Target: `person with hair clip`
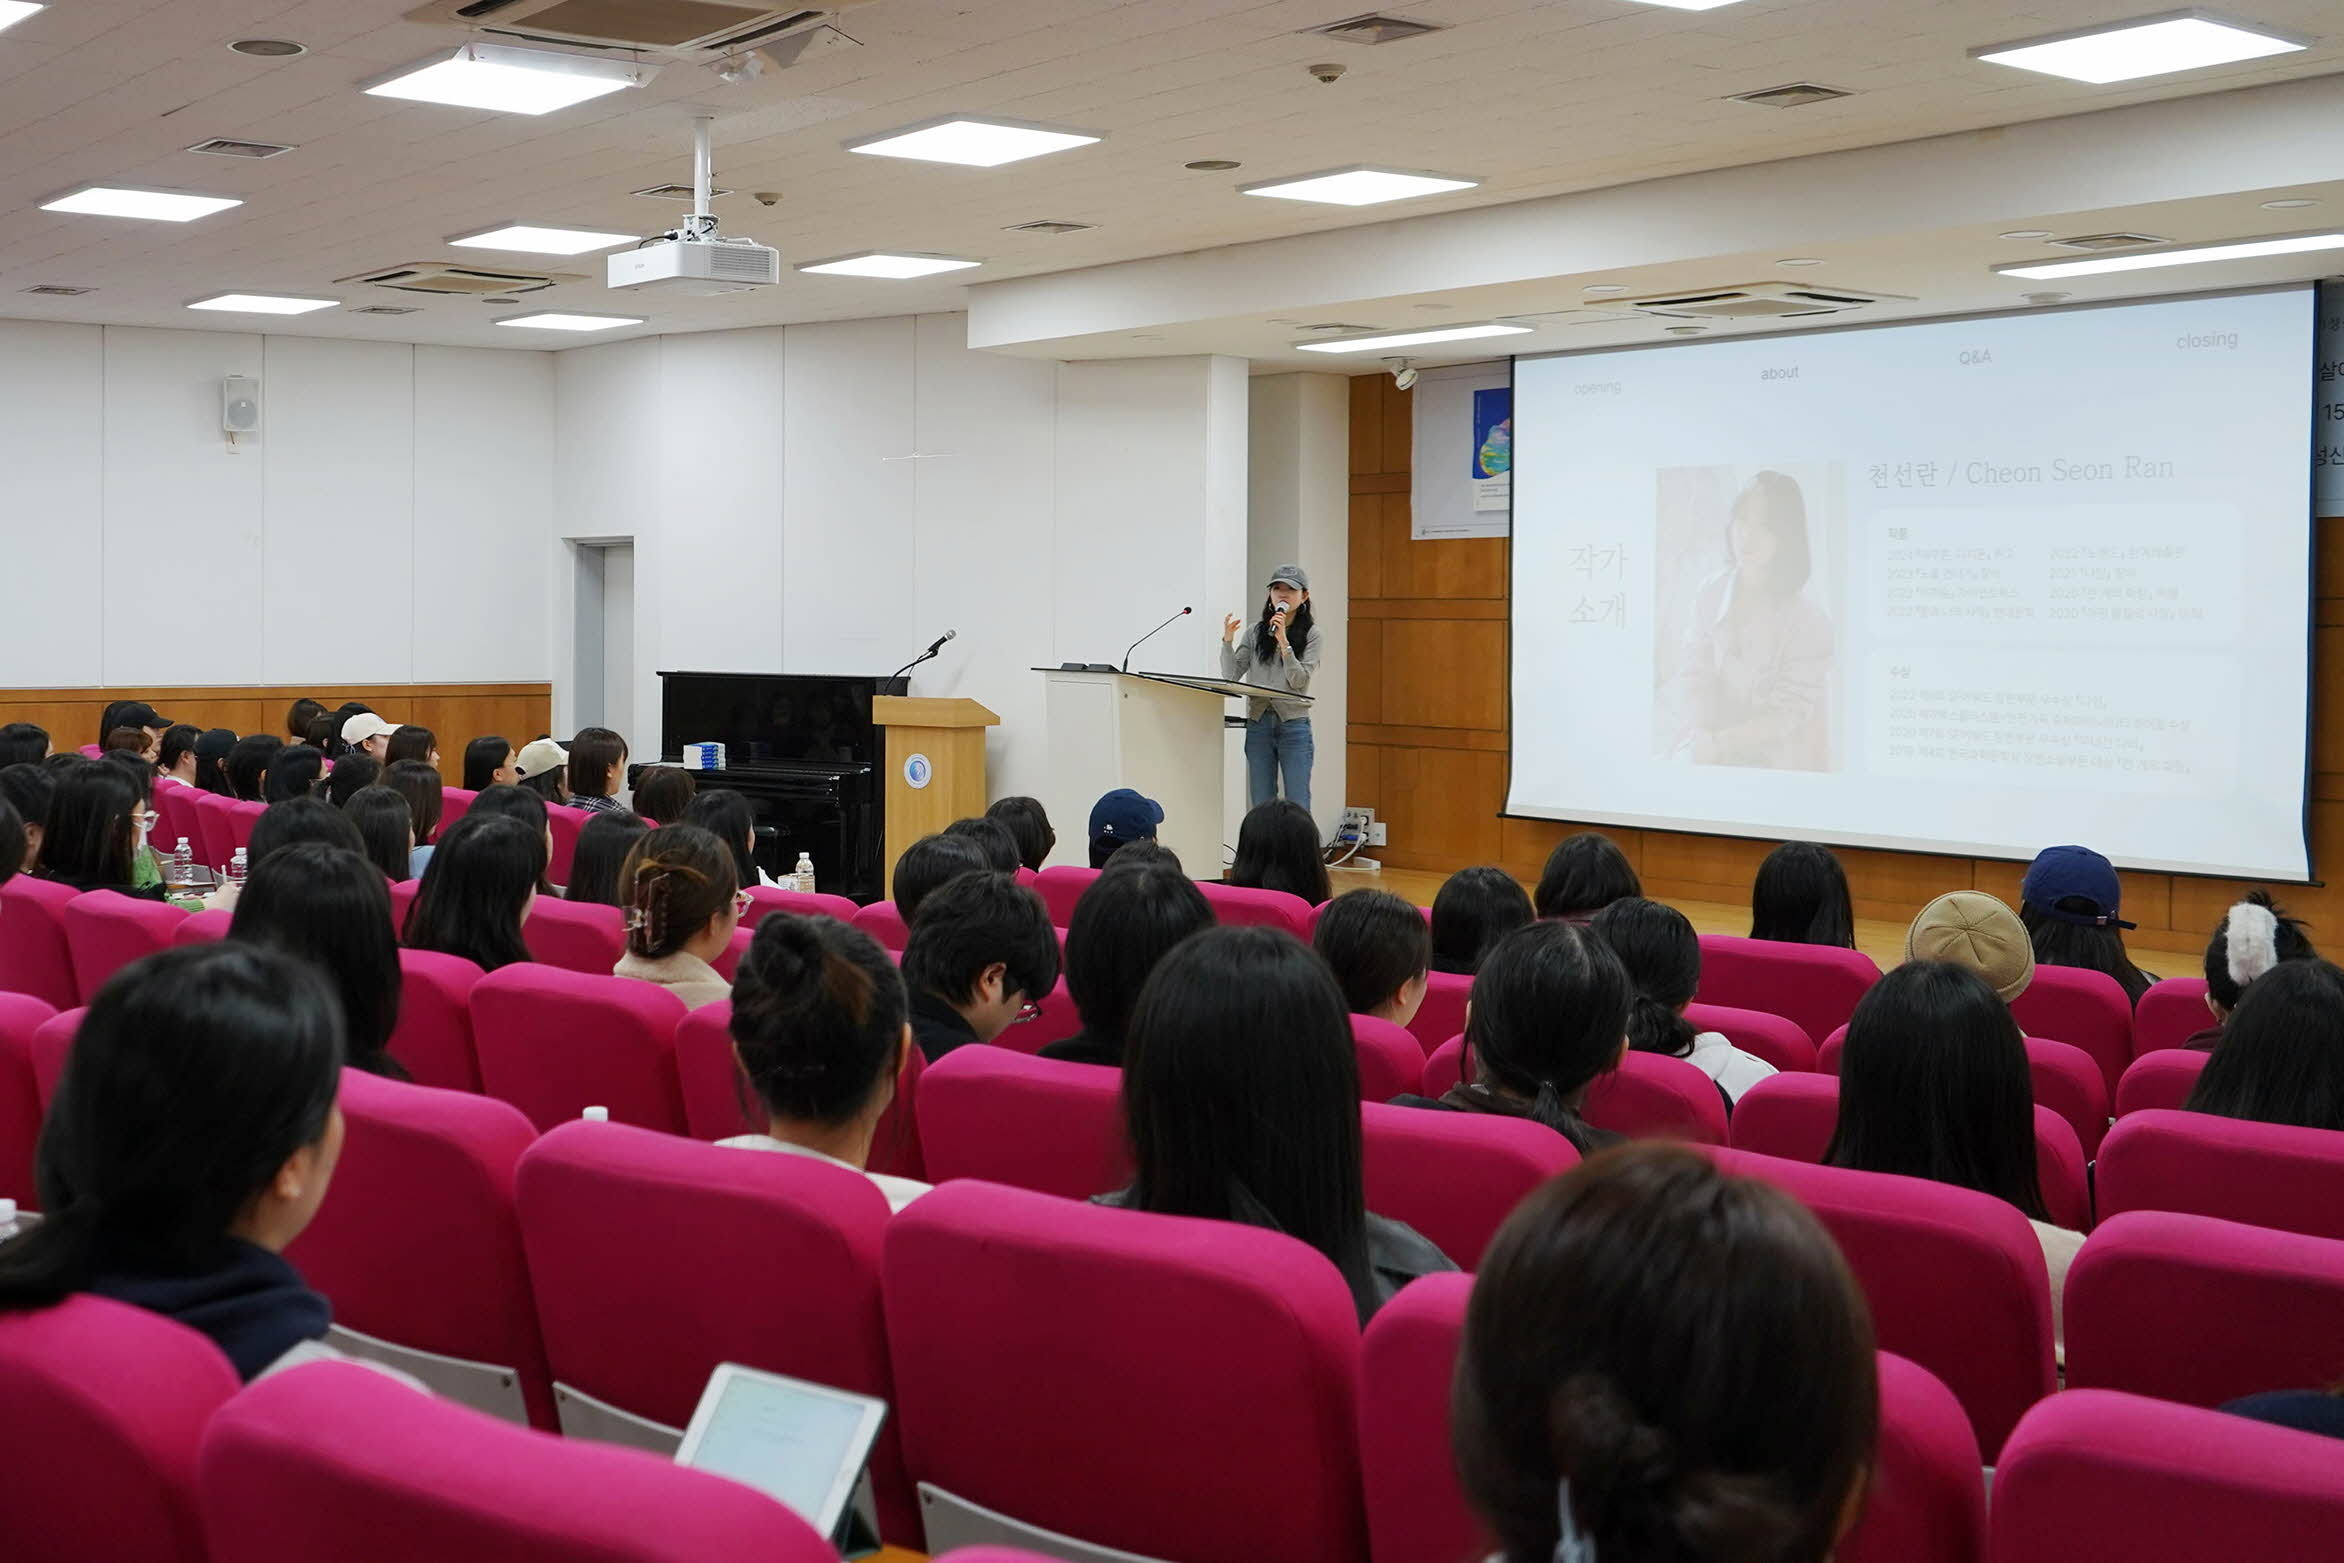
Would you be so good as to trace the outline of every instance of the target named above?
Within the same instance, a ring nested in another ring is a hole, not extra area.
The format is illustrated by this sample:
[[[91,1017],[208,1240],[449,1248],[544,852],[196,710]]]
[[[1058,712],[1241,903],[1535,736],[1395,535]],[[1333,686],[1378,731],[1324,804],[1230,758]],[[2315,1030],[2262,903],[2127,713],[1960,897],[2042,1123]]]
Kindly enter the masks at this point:
[[[1241,823],[1228,883],[1237,887],[1276,890],[1296,895],[1315,906],[1324,905],[1333,896],[1316,823],[1305,807],[1287,800],[1273,799],[1250,808]]]
[[[739,887],[732,853],[714,834],[693,825],[675,825],[647,832],[628,852],[618,880],[619,903],[626,911],[627,944],[612,974],[663,986],[693,1008],[729,998],[732,988],[711,963],[723,954],[750,900]]]
[[[618,810],[595,814],[580,830],[574,853],[570,877],[562,898],[570,902],[621,906],[619,887],[621,871],[631,851],[654,827],[632,811]]]
[[[1430,920],[1432,948],[1431,971],[1468,976],[1476,972],[1488,949],[1507,934],[1533,921],[1535,914],[1529,895],[1507,870],[1487,865],[1460,870],[1444,881],[1433,901]]]
[[[177,724],[166,730],[159,744],[157,758],[158,782],[193,788],[199,762],[195,747],[201,737],[201,729],[189,724]]]
[[[976,843],[985,856],[988,867],[994,871],[1013,875],[1022,866],[1016,839],[1005,825],[987,815],[956,820],[947,825],[941,835],[966,839]]]
[[[459,956],[488,971],[533,959],[521,931],[547,867],[547,843],[543,827],[533,828],[519,819],[473,810],[448,830],[406,918],[402,941],[407,947]]]
[[[2082,846],[2064,845],[2043,849],[2030,864],[2022,883],[2020,917],[2029,934],[2037,964],[2099,971],[2116,980],[2134,1006],[2157,978],[2131,963],[2121,932],[2138,926],[2120,917],[2120,884],[2115,868],[2105,856]]]
[[[369,754],[350,754],[335,762],[321,784],[322,797],[334,807],[346,809],[351,798],[361,789],[377,785],[383,776],[383,765]]]
[[[318,749],[305,745],[280,748],[271,754],[266,765],[262,789],[262,801],[272,804],[311,794],[324,772],[325,757]]]
[[[1797,1200],[1757,1180],[1732,1176],[1689,1147],[1644,1143],[1599,1154],[1531,1193],[1501,1227],[1482,1260],[1468,1304],[1455,1370],[1451,1438],[1455,1468],[1468,1505],[1497,1543],[1487,1563],[1827,1563],[1861,1514],[1875,1457],[1880,1410],[1874,1335],[1865,1299],[1831,1236]]]
[[[364,857],[390,882],[403,882],[413,877],[410,858],[414,847],[414,832],[411,812],[403,795],[388,786],[374,785],[359,789],[343,812],[365,843]]]
[[[1753,917],[1750,938],[1851,949],[1855,948],[1852,901],[1844,868],[1827,846],[1795,840],[1777,845],[1761,863],[1752,886]]]
[[[301,697],[292,702],[286,717],[284,730],[286,742],[291,746],[313,741],[310,735],[314,724],[328,713],[328,709],[322,702],[310,697]]]
[[[37,764],[47,758],[52,748],[49,732],[36,724],[27,722],[12,722],[0,726],[0,769],[17,764]]]
[[[1626,1033],[1633,989],[1619,960],[1602,940],[1580,924],[1542,921],[1511,933],[1491,950],[1475,980],[1465,1035],[1466,1080],[1435,1101],[1409,1094],[1393,1099],[1396,1105],[1526,1118],[1552,1128],[1584,1155],[1620,1141],[1621,1135],[1587,1124],[1579,1114],[1587,1091],[1601,1077],[1615,1070],[1628,1049]]]
[[[1083,1027],[1077,1034],[1043,1046],[1041,1057],[1120,1068],[1125,1056],[1130,1020],[1147,978],[1170,951],[1192,936],[1216,925],[1209,901],[1177,865],[1130,856],[1147,848],[1136,843],[1113,862],[1077,899],[1065,941],[1064,980]]]
[[[593,813],[622,809],[616,795],[624,785],[628,748],[622,736],[609,728],[587,727],[576,733],[568,750],[567,779],[570,805]]]
[[[1218,668],[1224,680],[1245,682],[1273,692],[1249,698],[1244,748],[1248,775],[1248,806],[1254,808],[1279,797],[1282,778],[1284,797],[1309,812],[1315,751],[1309,702],[1289,697],[1306,696],[1323,657],[1323,644],[1313,620],[1307,574],[1301,566],[1289,564],[1273,569],[1260,615],[1250,633],[1241,640],[1242,621],[1235,615],[1226,615]]]
[[[480,792],[492,786],[515,784],[520,778],[516,763],[517,752],[509,741],[500,736],[481,736],[469,741],[464,752],[461,786],[467,791]]]
[[[635,815],[655,825],[685,823],[687,810],[697,791],[695,779],[689,771],[677,766],[651,765],[643,768],[638,774],[632,793]]]
[[[931,1188],[925,1182],[867,1170],[873,1143],[913,1044],[904,982],[888,955],[868,934],[836,919],[776,913],[759,923],[733,985],[729,1027],[738,1064],[765,1111],[767,1130],[718,1140],[718,1147],[801,1155],[864,1173],[897,1212]]]
[[[2267,892],[2257,889],[2231,906],[2211,937],[2202,962],[2207,987],[2206,1002],[2214,1023],[2189,1037],[2183,1046],[2203,1051],[2215,1050],[2222,1041],[2229,1018],[2248,988],[2282,962],[2318,958],[2305,930],[2309,925],[2283,912]]]
[[[1538,917],[1584,923],[1613,901],[1642,894],[1640,880],[1621,847],[1600,832],[1587,831],[1567,836],[1550,852],[1532,898]]]
[[[285,847],[254,867],[237,901],[226,939],[306,961],[325,976],[340,1002],[345,1024],[349,1067],[402,1081],[412,1077],[387,1051],[400,1017],[403,978],[385,877],[370,864],[339,847],[309,842]]]
[[[1021,866],[1036,873],[1043,867],[1057,840],[1046,811],[1039,800],[1029,796],[1014,795],[996,800],[986,809],[986,817],[997,821],[1008,829],[1016,845]]]
[[[39,1309],[79,1293],[94,1293],[184,1323],[217,1343],[244,1382],[333,1351],[321,1344],[332,1319],[329,1306],[281,1255],[313,1218],[332,1180],[344,1137],[338,1095],[344,1058],[343,1020],[327,982],[307,962],[238,941],[169,949],[130,964],[102,987],[81,1022],[47,1115],[35,1162],[43,1221],[0,1247],[0,1310]]]
[[[2344,970],[2316,957],[2279,962],[2246,988],[2185,1104],[2188,1110],[2238,1119],[2344,1131]]]
[[[444,781],[434,761],[402,760],[393,763],[382,772],[381,783],[400,793],[409,806],[415,844],[410,853],[410,877],[419,878],[425,872],[436,843],[444,807]]]
[[[1589,927],[1617,955],[1634,991],[1626,1029],[1631,1049],[1686,1060],[1714,1081],[1730,1109],[1752,1085],[1778,1072],[1772,1064],[1739,1048],[1720,1032],[1697,1032],[1684,1013],[1699,986],[1702,953],[1690,920],[1674,908],[1636,896],[1613,902],[1596,915]]]
[[[1312,943],[1337,980],[1349,1011],[1405,1027],[1413,1020],[1428,990],[1431,936],[1421,911],[1402,897],[1381,890],[1365,889],[1350,892],[1328,902],[1314,927]]]

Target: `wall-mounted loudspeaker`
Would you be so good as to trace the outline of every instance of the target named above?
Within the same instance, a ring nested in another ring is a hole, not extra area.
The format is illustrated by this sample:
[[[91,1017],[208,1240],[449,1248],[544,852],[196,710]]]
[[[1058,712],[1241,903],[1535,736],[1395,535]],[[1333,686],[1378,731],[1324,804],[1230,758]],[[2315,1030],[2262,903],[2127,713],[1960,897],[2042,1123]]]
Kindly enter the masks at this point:
[[[261,423],[261,383],[258,378],[240,375],[226,375],[222,381],[222,430],[232,436],[258,433]]]

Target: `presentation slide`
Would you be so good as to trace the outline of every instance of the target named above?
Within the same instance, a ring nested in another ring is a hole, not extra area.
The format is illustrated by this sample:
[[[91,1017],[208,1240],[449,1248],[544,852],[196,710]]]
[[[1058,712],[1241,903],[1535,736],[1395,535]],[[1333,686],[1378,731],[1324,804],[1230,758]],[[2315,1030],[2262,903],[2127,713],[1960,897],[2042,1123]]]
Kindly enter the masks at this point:
[[[1522,359],[1514,367],[1511,813],[1556,819],[2024,859],[2050,843],[2080,842],[2127,866],[2289,881],[2310,877],[2303,823],[2308,705],[2313,290],[2305,288]]]

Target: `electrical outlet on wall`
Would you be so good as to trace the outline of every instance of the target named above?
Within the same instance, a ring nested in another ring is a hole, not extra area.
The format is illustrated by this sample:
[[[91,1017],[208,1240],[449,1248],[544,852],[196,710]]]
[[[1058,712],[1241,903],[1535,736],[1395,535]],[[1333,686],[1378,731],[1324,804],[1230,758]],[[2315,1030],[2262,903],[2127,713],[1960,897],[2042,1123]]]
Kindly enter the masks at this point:
[[[1374,814],[1372,807],[1360,806],[1347,806],[1343,812],[1342,829],[1346,831],[1356,830],[1364,832],[1372,825]]]
[[[1367,826],[1367,846],[1379,847],[1388,845],[1388,826],[1382,822],[1373,822]]]

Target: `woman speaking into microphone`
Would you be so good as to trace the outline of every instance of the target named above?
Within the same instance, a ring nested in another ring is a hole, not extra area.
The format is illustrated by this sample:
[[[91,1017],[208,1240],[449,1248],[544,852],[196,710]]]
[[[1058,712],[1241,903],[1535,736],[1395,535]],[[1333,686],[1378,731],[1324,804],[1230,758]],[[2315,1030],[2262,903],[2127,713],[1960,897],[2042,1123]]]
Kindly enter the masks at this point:
[[[1249,698],[1245,747],[1251,808],[1280,797],[1279,777],[1283,776],[1283,797],[1309,810],[1314,749],[1309,702],[1279,696],[1306,694],[1320,662],[1321,648],[1312,620],[1306,571],[1298,565],[1284,565],[1272,574],[1259,620],[1240,641],[1241,621],[1234,614],[1225,618],[1220,674],[1278,693]]]

